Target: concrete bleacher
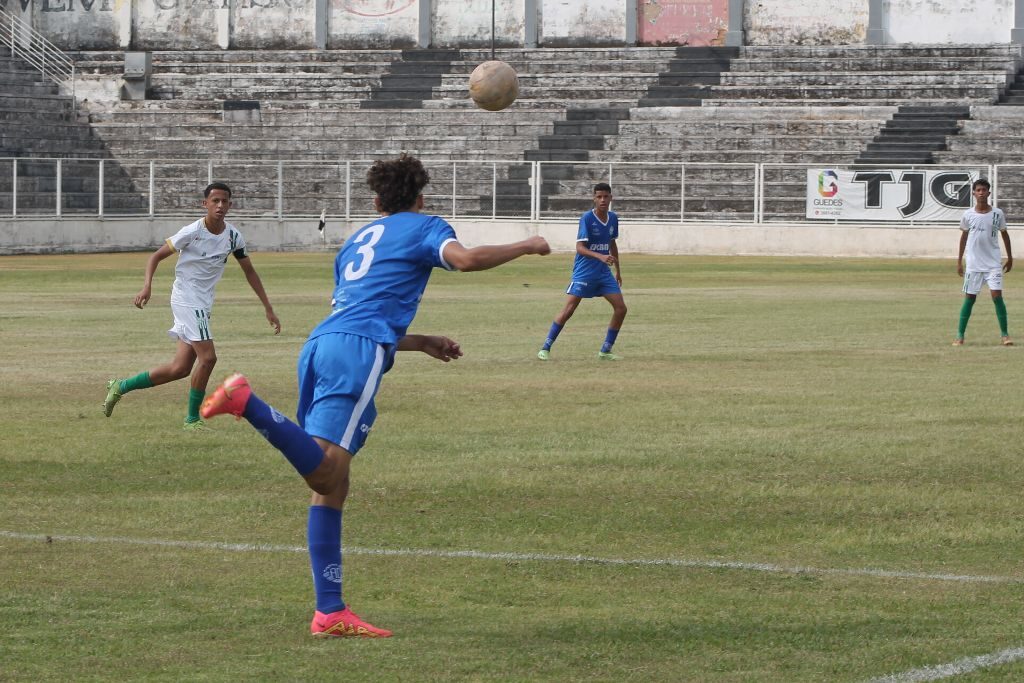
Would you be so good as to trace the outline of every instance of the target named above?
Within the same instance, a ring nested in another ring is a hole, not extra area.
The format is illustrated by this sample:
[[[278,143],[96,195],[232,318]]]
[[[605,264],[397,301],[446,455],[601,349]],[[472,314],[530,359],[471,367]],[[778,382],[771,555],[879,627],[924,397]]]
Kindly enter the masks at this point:
[[[86,122],[80,120],[74,101],[70,96],[60,93],[57,85],[45,78],[3,49],[0,53],[0,196],[0,213],[9,214],[16,207],[18,214],[51,213],[56,212],[57,166],[60,159],[61,213],[96,213],[99,209],[99,193],[98,160],[104,160],[104,181],[107,198],[104,209],[112,212],[137,210],[143,203],[130,177],[121,171],[110,152]],[[16,168],[17,186],[12,185]]]
[[[482,112],[468,99],[468,75],[477,64],[491,58],[490,50],[433,51],[359,50],[155,52],[148,101],[84,102],[93,137],[142,185],[148,160],[188,159],[247,160],[255,163],[356,160],[366,162],[408,151],[425,159],[440,195],[454,178],[460,211],[490,213],[495,169],[481,162],[502,161],[498,186],[501,215],[524,215],[530,204],[527,161],[545,161],[541,211],[570,212],[587,208],[590,183],[612,172],[618,210],[665,219],[683,217],[741,220],[754,219],[752,164],[765,164],[764,216],[802,218],[806,179],[802,163],[827,165],[976,160],[993,149],[981,140],[996,121],[1017,122],[1019,110],[976,120],[962,120],[958,111],[992,109],[1022,65],[1018,46],[808,46],[721,48],[500,49],[495,56],[513,65],[520,77],[520,99],[504,112]],[[948,110],[953,118],[935,127],[936,139],[897,129],[895,138],[879,139],[902,108]],[[123,53],[85,52],[74,55],[83,79],[118,79],[123,69]],[[245,187],[248,207],[273,211],[277,180],[263,168]],[[182,163],[177,177],[168,171],[160,183],[181,188],[181,206],[193,207],[197,164]],[[324,169],[311,167],[286,182],[296,200],[325,186]],[[258,118],[234,119],[225,109],[225,100],[259,101]],[[1006,143],[1004,159],[1024,159],[1019,143]],[[913,156],[910,144],[922,143],[928,156]],[[10,137],[31,136],[29,129],[13,129]],[[63,149],[69,155],[78,145],[71,136]],[[58,135],[39,127],[40,141]]]

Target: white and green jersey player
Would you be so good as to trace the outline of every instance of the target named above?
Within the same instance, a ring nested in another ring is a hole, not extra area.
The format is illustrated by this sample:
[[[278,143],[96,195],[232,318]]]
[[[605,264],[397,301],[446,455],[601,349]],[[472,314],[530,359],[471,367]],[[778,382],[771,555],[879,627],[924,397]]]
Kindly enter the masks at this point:
[[[167,332],[178,344],[172,361],[128,378],[109,380],[103,408],[108,418],[123,394],[191,376],[188,409],[184,428],[192,430],[204,427],[198,413],[210,376],[217,359],[210,327],[210,320],[216,285],[222,277],[228,257],[234,255],[248,282],[264,306],[266,318],[279,334],[280,324],[248,255],[244,238],[234,225],[226,223],[225,217],[231,205],[231,190],[224,183],[211,183],[204,192],[205,216],[181,229],[152,254],[147,263],[143,289],[134,297],[134,305],[141,309],[150,301],[153,276],[160,262],[177,252],[178,258],[170,299],[174,325]]]
[[[959,244],[957,271],[963,278],[963,299],[954,346],[963,345],[965,333],[977,295],[981,290],[983,284],[988,286],[995,308],[1000,328],[1002,345],[1009,346],[1013,344],[1009,337],[1007,316],[1002,294],[1003,286],[1003,273],[1011,270],[1013,265],[1012,248],[1003,211],[989,204],[990,185],[987,180],[979,179],[972,185],[972,193],[975,199],[975,206],[964,213],[960,224],[961,234]],[[1000,236],[1005,245],[1007,259],[1004,266],[999,245]]]

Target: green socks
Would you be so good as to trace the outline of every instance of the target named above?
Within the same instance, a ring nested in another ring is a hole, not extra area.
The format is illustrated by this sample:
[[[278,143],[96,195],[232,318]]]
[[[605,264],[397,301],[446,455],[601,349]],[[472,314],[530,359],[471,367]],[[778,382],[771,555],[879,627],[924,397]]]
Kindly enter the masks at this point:
[[[1002,297],[998,297],[993,299],[997,317],[1002,337],[1008,337],[1008,327],[1006,307]]]
[[[965,297],[961,306],[957,336],[958,339],[963,339],[972,311],[976,298]]]
[[[189,395],[188,413],[186,419],[187,422],[194,422],[200,420],[199,409],[205,396],[205,391],[193,388],[190,388]]]
[[[148,370],[129,378],[120,381],[119,393],[124,394],[137,389],[143,389],[153,387]]]

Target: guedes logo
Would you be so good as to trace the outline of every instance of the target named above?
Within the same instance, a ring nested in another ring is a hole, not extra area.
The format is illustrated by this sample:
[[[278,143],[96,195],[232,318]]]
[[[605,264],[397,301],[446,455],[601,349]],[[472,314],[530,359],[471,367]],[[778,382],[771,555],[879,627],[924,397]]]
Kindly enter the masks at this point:
[[[818,193],[823,197],[830,198],[835,196],[839,192],[838,179],[838,174],[833,170],[823,170],[818,175]]]

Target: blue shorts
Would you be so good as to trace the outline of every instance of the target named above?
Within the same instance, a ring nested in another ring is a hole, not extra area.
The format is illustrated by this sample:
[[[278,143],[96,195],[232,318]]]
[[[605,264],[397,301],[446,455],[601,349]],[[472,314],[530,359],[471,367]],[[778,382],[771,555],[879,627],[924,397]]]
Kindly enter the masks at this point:
[[[573,280],[567,289],[566,294],[582,298],[602,297],[612,294],[621,294],[621,289],[610,269],[605,269],[604,273],[598,276],[585,281]]]
[[[395,349],[361,336],[344,333],[327,333],[308,340],[301,351],[298,362],[299,401],[297,411],[297,422],[309,434],[338,445],[354,456],[363,445],[377,416],[374,399],[383,375],[392,365]]]

